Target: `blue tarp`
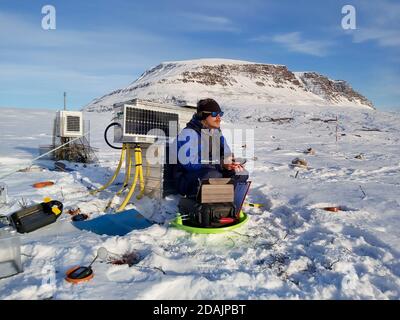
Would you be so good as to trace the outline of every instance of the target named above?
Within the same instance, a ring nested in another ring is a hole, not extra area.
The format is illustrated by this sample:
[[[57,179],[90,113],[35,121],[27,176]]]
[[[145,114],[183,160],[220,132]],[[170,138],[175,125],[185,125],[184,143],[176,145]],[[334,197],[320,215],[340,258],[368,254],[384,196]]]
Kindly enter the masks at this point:
[[[135,209],[131,209],[119,213],[107,214],[98,217],[90,220],[73,222],[73,225],[77,228],[81,230],[91,231],[92,232],[101,235],[117,236],[122,236],[134,230],[138,230],[147,228],[153,224],[146,219]]]

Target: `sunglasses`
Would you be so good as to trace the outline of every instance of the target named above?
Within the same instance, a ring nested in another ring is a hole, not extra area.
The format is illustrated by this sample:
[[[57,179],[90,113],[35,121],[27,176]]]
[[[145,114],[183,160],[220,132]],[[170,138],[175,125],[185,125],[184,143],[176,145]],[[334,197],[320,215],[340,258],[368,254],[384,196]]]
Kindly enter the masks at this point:
[[[203,111],[202,113],[211,115],[213,117],[217,117],[219,115],[221,118],[224,114],[224,113],[223,111],[217,112],[205,112]]]

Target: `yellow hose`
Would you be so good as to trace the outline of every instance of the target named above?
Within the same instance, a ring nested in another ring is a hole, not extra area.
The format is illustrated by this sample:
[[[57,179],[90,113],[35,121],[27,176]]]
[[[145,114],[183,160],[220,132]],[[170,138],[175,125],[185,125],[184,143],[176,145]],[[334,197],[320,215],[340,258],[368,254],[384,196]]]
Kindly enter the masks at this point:
[[[136,146],[134,150],[135,154],[135,165],[136,169],[135,170],[135,174],[133,182],[126,197],[123,202],[117,210],[116,212],[121,212],[119,211],[125,210],[124,209],[130,200],[135,190],[138,178],[140,175],[140,168],[142,168],[141,157],[141,148]],[[142,179],[143,178],[143,174],[141,174]],[[142,182],[141,184],[141,189],[142,187]],[[143,185],[144,187],[144,182]]]
[[[143,197],[145,190],[145,184],[143,174],[142,156],[141,150],[139,147],[138,158],[139,178],[140,188],[140,193],[137,197],[137,200],[139,200]]]
[[[135,163],[135,173],[133,181],[128,190],[128,194],[116,212],[119,212],[125,209],[132,196],[135,191],[136,185],[139,179],[140,192],[137,198],[138,200],[143,197],[145,190],[145,183],[143,174],[142,152],[139,145],[136,145],[134,149]],[[115,180],[119,173],[120,172],[125,155],[126,154],[127,158],[124,182],[122,186],[118,191],[116,195],[121,195],[126,188],[129,184],[131,178],[132,170],[132,152],[131,147],[126,144],[123,144],[119,162],[115,172],[108,182],[97,190],[90,192],[93,195],[108,188]],[[106,210],[111,206],[115,197],[115,195],[106,206]],[[147,176],[149,168],[147,166],[146,174]]]
[[[129,184],[131,174],[132,156],[131,152],[131,148],[128,146],[126,150],[126,154],[127,160],[125,171],[125,176],[124,181],[122,186],[118,191],[111,199],[107,204],[104,210],[105,211],[107,211],[113,204],[115,197],[120,195],[126,188]]]
[[[104,190],[110,186],[114,181],[118,175],[120,171],[124,158],[126,150],[126,146],[124,143],[123,145],[120,157],[119,163],[114,174],[113,175],[107,183],[98,189],[90,192],[90,194],[94,195],[95,194]]]
[[[122,186],[119,191],[115,194],[119,196],[126,188],[129,184],[131,173],[132,158],[131,157],[131,149],[132,148],[128,147],[126,153],[127,161],[127,165],[125,174],[125,178]]]

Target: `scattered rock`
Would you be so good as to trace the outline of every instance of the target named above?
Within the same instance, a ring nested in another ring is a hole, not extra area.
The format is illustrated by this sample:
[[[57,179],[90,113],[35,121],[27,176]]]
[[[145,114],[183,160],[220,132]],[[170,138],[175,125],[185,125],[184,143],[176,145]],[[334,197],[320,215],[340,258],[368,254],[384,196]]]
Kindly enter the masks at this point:
[[[67,171],[67,165],[64,163],[60,161],[58,161],[54,163],[55,171],[61,171],[63,172]]]
[[[73,215],[71,216],[77,215],[81,213],[81,209],[78,207],[74,209],[70,209],[66,212],[71,215]]]
[[[314,149],[313,148],[309,148],[303,152],[306,154],[315,155],[316,153]]]
[[[116,265],[120,265],[127,264],[129,267],[138,263],[141,259],[141,258],[138,252],[136,251],[131,251],[133,252],[128,252],[123,254],[123,255],[110,259],[109,263]]]
[[[364,155],[361,153],[357,155],[353,158],[355,158],[361,160],[365,159],[364,158]]]
[[[26,168],[18,170],[18,172],[40,172],[45,171],[45,169],[41,167],[35,165],[31,165],[33,166],[30,166]]]
[[[364,127],[363,125],[363,128],[359,130],[362,131],[371,131],[382,132],[382,130],[378,128],[372,128]]]
[[[54,163],[54,171],[65,172],[70,172],[76,170],[71,168],[70,168],[66,162],[58,161]],[[75,167],[80,167],[77,165],[75,165]]]
[[[73,221],[82,221],[87,220],[89,216],[87,214],[83,214],[81,213],[79,214],[73,215],[72,218]]]
[[[306,160],[298,158],[294,158],[296,159],[292,160],[291,164],[295,166],[301,167],[305,167],[306,169],[308,166],[308,162],[307,164]]]
[[[294,120],[294,118],[290,117],[274,118],[266,116],[264,117],[262,117],[258,118],[258,122],[277,122],[279,124],[288,123]]]
[[[324,207],[323,210],[333,212],[338,212],[342,209],[339,207]]]

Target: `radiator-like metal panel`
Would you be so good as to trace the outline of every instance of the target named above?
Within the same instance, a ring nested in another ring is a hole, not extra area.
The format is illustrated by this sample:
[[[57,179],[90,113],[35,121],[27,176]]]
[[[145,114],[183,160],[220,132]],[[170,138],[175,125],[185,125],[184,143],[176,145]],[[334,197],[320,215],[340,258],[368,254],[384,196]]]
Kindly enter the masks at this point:
[[[68,116],[66,117],[67,131],[70,132],[80,132],[81,130],[80,126],[81,120],[81,118],[76,116]]]
[[[113,121],[119,124],[114,127],[114,143],[154,143],[157,139],[164,138],[175,138],[179,132],[193,116],[193,109],[146,101],[135,99],[124,103],[119,103],[114,105],[114,117]]]
[[[174,113],[162,112],[150,110],[141,109],[133,107],[126,106],[125,125],[125,135],[148,135],[153,136],[164,135],[168,138],[170,134],[169,129],[171,124],[178,128],[178,114]],[[156,129],[161,130],[160,134],[153,132],[150,135],[148,131]]]
[[[83,135],[83,113],[78,111],[58,111],[56,118],[56,132],[57,136],[66,138],[70,138],[79,137]]]

